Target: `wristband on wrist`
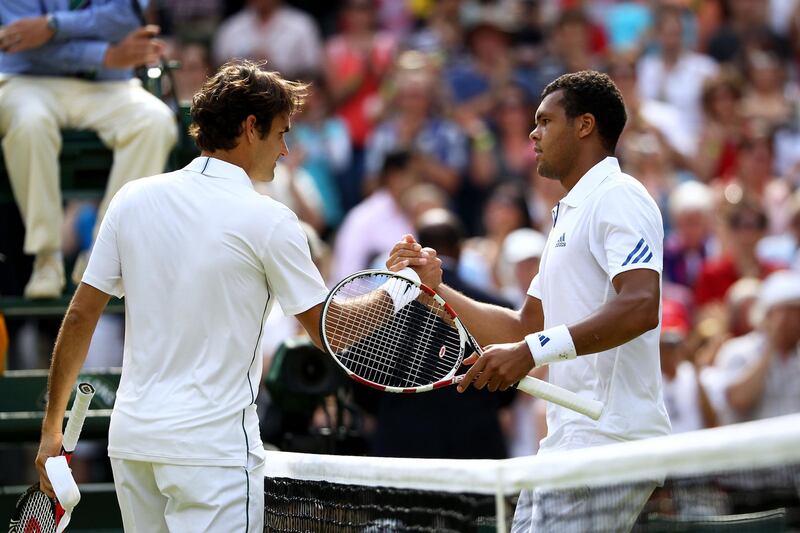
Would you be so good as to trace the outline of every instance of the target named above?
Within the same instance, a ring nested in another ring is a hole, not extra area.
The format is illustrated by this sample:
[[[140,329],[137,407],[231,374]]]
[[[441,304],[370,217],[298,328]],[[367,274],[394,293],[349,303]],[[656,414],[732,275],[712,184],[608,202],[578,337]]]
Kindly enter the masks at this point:
[[[420,293],[420,289],[417,287],[404,282],[396,278],[392,278],[381,286],[380,289],[385,291],[392,300],[395,310],[395,315],[404,307],[416,299]],[[397,274],[403,277],[419,280],[417,274],[410,269],[405,269],[397,273]]]
[[[564,324],[544,330],[540,332],[527,335],[525,339],[531,352],[534,361],[535,369],[552,363],[575,359],[577,356],[576,350],[570,332]]]

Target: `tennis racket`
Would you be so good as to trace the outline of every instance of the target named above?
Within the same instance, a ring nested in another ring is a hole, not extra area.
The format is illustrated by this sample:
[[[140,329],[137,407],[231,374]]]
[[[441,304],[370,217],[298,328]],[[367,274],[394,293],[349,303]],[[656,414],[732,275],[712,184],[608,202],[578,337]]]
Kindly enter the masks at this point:
[[[400,274],[381,270],[365,270],[353,274],[337,284],[326,299],[321,316],[320,335],[325,349],[347,373],[350,378],[360,383],[383,391],[397,393],[421,393],[458,383],[464,375],[455,376],[469,348],[480,355],[481,347],[463,325],[451,307],[433,289]],[[516,385],[519,390],[583,414],[597,420],[602,412],[603,404],[533,377],[526,377]]]
[[[38,482],[26,490],[18,499],[9,524],[9,533],[55,533],[65,511],[56,499],[52,499],[42,492]],[[62,450],[61,455],[69,462],[78,440],[90,403],[95,391],[92,385],[84,382],[79,384],[62,440]]]

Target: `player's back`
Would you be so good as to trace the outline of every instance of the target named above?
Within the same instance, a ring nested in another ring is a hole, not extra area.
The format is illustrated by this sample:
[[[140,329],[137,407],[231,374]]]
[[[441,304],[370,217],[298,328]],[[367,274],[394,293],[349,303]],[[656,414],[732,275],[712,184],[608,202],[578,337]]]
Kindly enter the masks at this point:
[[[218,435],[237,434],[238,444],[258,439],[254,402],[261,373],[261,357],[257,354],[265,314],[270,306],[269,275],[263,259],[269,252],[269,238],[283,220],[296,218],[286,207],[255,192],[246,174],[240,169],[215,160],[215,165],[230,167],[229,172],[202,173],[186,169],[133,182],[120,192],[117,220],[117,243],[126,303],[126,334],[123,373],[116,404],[110,446],[119,456],[133,457],[141,449],[154,449],[156,455],[174,461],[176,456],[198,462],[237,455]],[[187,457],[187,448],[203,451],[203,457]],[[145,441],[146,445],[131,448],[125,440]],[[252,429],[242,437],[243,415]],[[122,420],[141,431],[121,430]]]

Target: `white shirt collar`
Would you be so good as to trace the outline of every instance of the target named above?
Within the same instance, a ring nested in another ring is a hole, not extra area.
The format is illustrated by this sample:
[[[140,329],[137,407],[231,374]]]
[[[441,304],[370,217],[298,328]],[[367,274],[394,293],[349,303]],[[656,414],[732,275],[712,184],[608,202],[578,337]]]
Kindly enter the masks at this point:
[[[584,200],[611,174],[621,172],[618,160],[614,157],[607,157],[595,165],[583,176],[578,181],[565,197],[560,201],[571,207],[576,207]]]
[[[214,158],[206,156],[201,156],[196,158],[183,169],[194,172],[210,177],[225,179],[230,179],[248,185],[252,188],[252,181],[245,171],[239,166]]]

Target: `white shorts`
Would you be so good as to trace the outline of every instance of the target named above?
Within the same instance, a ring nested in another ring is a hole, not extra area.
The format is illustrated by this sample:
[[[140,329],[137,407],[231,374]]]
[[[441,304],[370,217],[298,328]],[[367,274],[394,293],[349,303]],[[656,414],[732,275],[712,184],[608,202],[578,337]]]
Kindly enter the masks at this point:
[[[655,488],[661,483],[648,481],[629,485],[596,488],[584,487],[562,490],[527,489],[521,492],[515,511],[511,533],[541,533],[562,532],[566,533],[601,532],[630,532],[642,509]]]
[[[262,533],[264,526],[264,491],[265,455],[262,449],[250,450],[247,468],[216,466],[189,466],[137,461],[111,458],[111,463],[125,533],[182,533],[192,531],[201,531],[211,533]]]

